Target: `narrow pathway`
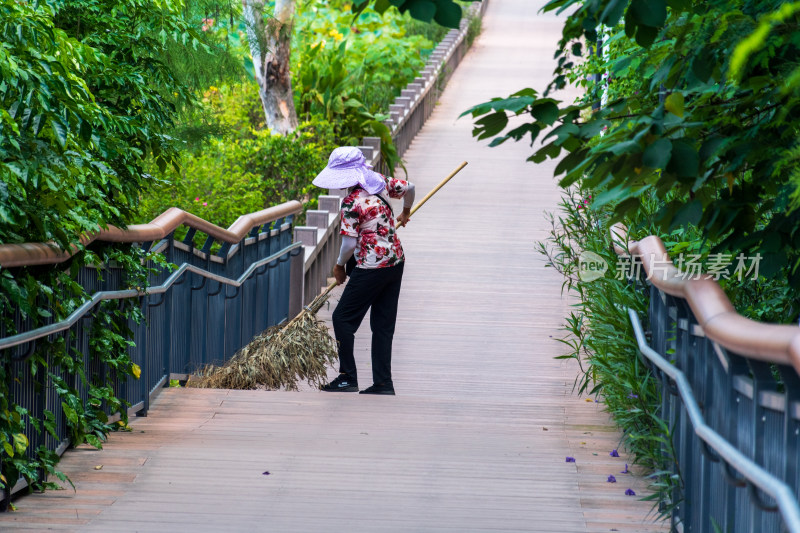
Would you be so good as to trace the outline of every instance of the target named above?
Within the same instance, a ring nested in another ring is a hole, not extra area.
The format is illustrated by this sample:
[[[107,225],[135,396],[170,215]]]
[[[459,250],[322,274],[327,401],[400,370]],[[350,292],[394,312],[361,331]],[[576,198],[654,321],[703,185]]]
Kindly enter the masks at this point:
[[[562,352],[559,327],[570,303],[561,297],[561,280],[535,253],[535,242],[546,237],[548,225],[543,213],[556,207],[559,197],[550,166],[525,163],[530,147],[510,144],[490,149],[470,138],[471,121],[456,117],[471,105],[530,85],[541,90],[552,73],[552,51],[561,27],[556,18],[536,14],[543,3],[529,0],[491,0],[480,38],[451,80],[436,111],[407,153],[409,177],[423,193],[464,159],[471,164],[417,215],[401,235],[408,257],[394,350],[396,397],[372,397],[344,394],[169,389],[162,393],[148,417],[132,422],[132,432],[113,435],[103,452],[83,448],[68,453],[61,464],[78,487],[20,499],[17,512],[0,515],[0,531],[17,528],[89,531],[253,531],[460,532],[512,531],[543,532],[657,531],[646,519],[651,504],[623,494],[628,487],[643,495],[644,480],[620,473],[627,459],[609,457],[619,438],[601,408],[570,393],[577,367],[552,358]],[[366,322],[359,333],[357,357],[362,385],[369,385],[369,328]],[[616,485],[605,482],[609,473],[618,476]]]

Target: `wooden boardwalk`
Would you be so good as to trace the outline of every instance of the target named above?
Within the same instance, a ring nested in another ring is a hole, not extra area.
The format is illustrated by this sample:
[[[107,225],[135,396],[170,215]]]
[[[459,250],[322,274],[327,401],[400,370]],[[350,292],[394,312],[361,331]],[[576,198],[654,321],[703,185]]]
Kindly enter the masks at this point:
[[[644,495],[645,480],[622,472],[626,459],[609,457],[619,438],[599,405],[571,394],[577,366],[552,359],[563,350],[556,337],[570,301],[561,298],[561,280],[536,254],[534,243],[547,235],[546,210],[555,210],[559,197],[550,166],[525,163],[530,147],[510,144],[490,149],[470,138],[471,121],[456,117],[470,105],[529,86],[542,89],[552,71],[552,50],[561,30],[557,19],[536,14],[543,3],[529,0],[491,0],[479,39],[451,80],[436,111],[407,153],[409,176],[422,194],[464,159],[471,164],[401,230],[407,262],[394,349],[395,398],[314,392],[277,392],[170,389],[162,393],[147,418],[133,420],[131,432],[112,435],[104,451],[81,448],[67,453],[61,465],[78,487],[20,498],[17,511],[0,516],[0,530],[47,529],[83,531],[458,532],[513,531],[559,532],[662,531],[646,519],[651,504],[623,494],[628,487]],[[362,388],[370,385],[369,330],[366,321],[358,335],[356,354]],[[617,484],[606,483],[608,474],[616,475]]]

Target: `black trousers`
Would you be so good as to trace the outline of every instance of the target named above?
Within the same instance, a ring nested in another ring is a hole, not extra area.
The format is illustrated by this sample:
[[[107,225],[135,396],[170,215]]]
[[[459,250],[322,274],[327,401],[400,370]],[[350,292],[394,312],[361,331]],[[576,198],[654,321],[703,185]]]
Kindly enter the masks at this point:
[[[354,268],[332,317],[335,335],[339,345],[340,372],[357,380],[357,373],[354,355],[354,337],[367,311],[371,306],[370,323],[372,334],[371,357],[372,358],[373,384],[392,383],[391,368],[392,342],[395,327],[404,263],[390,267],[371,269]]]

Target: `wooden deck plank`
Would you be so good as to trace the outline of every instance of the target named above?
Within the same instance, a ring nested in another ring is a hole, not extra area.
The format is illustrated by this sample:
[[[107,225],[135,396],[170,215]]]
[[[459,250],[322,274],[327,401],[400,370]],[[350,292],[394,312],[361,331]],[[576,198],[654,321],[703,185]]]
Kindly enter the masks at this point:
[[[561,297],[561,280],[535,253],[535,241],[546,237],[548,226],[542,211],[555,209],[560,195],[552,177],[553,164],[525,164],[530,147],[510,144],[490,149],[470,138],[471,122],[456,117],[469,106],[529,86],[542,90],[553,69],[552,51],[561,31],[558,19],[538,13],[543,1],[491,0],[482,35],[452,78],[436,110],[407,153],[408,174],[422,194],[463,160],[471,164],[418,213],[401,235],[408,257],[394,347],[395,398],[323,393],[304,387],[298,392],[228,391],[169,389],[162,393],[146,418],[133,420],[131,432],[113,434],[102,452],[82,448],[66,454],[61,466],[76,482],[77,488],[18,499],[18,511],[0,516],[0,530],[157,531],[223,531],[490,532],[660,531],[659,527],[644,521],[651,504],[623,495],[628,486],[643,495],[643,479],[620,473],[627,459],[608,456],[620,438],[599,405],[585,402],[570,393],[577,368],[552,358],[562,352],[559,328],[571,302]],[[356,354],[362,388],[370,384],[368,319],[358,333]],[[319,316],[328,320],[340,290]],[[616,485],[605,482],[608,473],[618,476]]]

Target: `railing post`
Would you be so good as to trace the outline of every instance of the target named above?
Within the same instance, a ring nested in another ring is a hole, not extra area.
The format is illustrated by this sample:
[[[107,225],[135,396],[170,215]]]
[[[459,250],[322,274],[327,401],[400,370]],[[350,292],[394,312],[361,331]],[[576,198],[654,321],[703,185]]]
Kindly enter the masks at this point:
[[[372,161],[373,159],[373,150],[372,146],[366,145],[360,145],[356,147],[362,152],[365,157],[365,159],[368,163]]]
[[[339,213],[341,201],[341,197],[337,195],[320,195],[318,198],[319,209],[323,211],[327,211],[328,213],[337,214]]]
[[[306,213],[306,218],[308,226],[314,227],[324,230],[328,227],[328,210],[308,210]]]
[[[294,241],[302,243],[304,247],[314,248],[317,244],[318,240],[318,227],[300,226],[294,227]]]
[[[301,246],[290,258],[290,285],[288,315],[289,319],[298,315],[302,310],[304,299],[304,267],[305,247]]]
[[[173,334],[172,327],[174,290],[169,290],[163,296],[165,300],[164,325],[163,351],[162,358],[162,374],[167,376],[166,381],[164,386],[169,386],[169,380],[170,370],[172,366],[173,352]],[[165,260],[169,263],[173,261],[174,255],[173,234],[167,236],[168,242],[168,247],[165,256]],[[168,275],[168,270],[167,274],[163,275],[163,279],[166,279]],[[148,395],[152,392],[153,391],[148,391]]]
[[[381,141],[379,137],[365,137],[361,140],[364,145],[372,147],[373,151],[373,160],[374,156],[380,153]]]

